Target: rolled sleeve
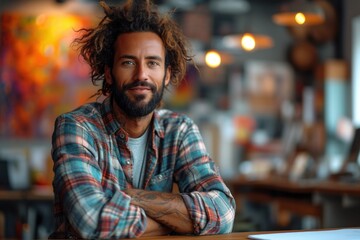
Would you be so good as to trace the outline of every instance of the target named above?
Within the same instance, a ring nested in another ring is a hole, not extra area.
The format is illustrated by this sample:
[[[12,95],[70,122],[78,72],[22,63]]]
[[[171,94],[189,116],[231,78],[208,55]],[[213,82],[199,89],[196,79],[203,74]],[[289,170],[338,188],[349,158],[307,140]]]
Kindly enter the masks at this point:
[[[221,192],[217,191],[213,191],[209,192],[193,192],[189,194],[181,194],[188,209],[189,214],[192,220],[194,229],[194,234],[199,235],[218,234],[231,233],[233,226],[233,222],[235,214],[235,206],[234,202],[231,197],[227,196]]]

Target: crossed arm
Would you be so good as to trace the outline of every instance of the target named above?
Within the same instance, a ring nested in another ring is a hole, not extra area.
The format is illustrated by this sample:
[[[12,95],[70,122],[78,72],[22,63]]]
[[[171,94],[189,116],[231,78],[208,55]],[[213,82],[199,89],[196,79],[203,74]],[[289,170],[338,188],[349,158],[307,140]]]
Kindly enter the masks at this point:
[[[107,136],[93,136],[94,131],[89,131],[74,119],[65,116],[57,120],[56,131],[53,136],[52,156],[54,160],[54,186],[57,223],[56,227],[60,229],[61,226],[74,228],[74,233],[84,238],[111,238],[138,237],[142,235],[163,235],[173,232],[184,234],[192,234],[200,235],[229,233],[232,229],[235,210],[235,202],[230,192],[216,171],[214,164],[204,152],[204,147],[199,138],[196,146],[198,135],[187,138],[189,143],[184,144],[188,147],[179,152],[179,157],[188,161],[177,161],[178,166],[177,179],[181,179],[180,189],[185,193],[181,195],[174,193],[156,192],[162,190],[161,186],[155,191],[147,191],[135,189],[126,189],[125,179],[120,177],[124,175],[118,167],[112,166],[114,157],[108,153],[107,148],[98,149],[99,141]],[[97,157],[106,156],[106,168],[101,169]],[[108,176],[112,176],[103,183],[104,172]],[[119,183],[122,190],[118,190]]]
[[[141,189],[126,189],[124,192],[132,197],[131,203],[144,209],[145,212],[148,217],[148,224],[144,236],[149,235],[164,235],[169,233],[173,231],[178,233],[185,234],[189,234],[193,232],[193,225],[184,202],[180,194],[140,190]]]

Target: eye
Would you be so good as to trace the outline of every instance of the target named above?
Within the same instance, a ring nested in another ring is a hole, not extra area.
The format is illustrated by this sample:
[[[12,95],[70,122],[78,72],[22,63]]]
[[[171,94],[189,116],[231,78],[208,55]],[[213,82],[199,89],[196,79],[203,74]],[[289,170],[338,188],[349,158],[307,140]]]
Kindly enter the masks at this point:
[[[124,61],[121,63],[121,65],[126,66],[134,66],[135,64],[135,62],[128,60]]]
[[[149,61],[148,63],[149,67],[153,68],[161,65],[160,64],[160,63],[156,61]]]

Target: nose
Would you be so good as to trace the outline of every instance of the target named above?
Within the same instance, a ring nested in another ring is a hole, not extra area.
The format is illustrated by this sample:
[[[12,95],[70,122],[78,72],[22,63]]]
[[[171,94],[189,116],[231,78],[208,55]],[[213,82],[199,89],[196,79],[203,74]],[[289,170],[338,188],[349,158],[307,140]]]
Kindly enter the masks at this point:
[[[138,80],[143,81],[149,80],[148,79],[148,73],[147,68],[145,64],[139,64],[137,68],[137,76],[136,76]]]

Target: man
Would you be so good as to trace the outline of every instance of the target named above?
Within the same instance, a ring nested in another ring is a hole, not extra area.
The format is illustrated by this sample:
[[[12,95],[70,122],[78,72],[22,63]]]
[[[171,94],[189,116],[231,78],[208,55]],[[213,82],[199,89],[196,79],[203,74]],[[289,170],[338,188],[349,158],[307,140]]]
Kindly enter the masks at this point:
[[[98,81],[102,81],[102,87],[97,94],[107,96],[102,103],[91,103],[57,117],[52,142],[52,156],[54,163],[55,224],[57,229],[49,238],[66,237],[99,238],[129,238],[152,235],[179,234],[218,234],[231,232],[235,213],[235,202],[229,190],[224,183],[206,150],[197,127],[187,116],[159,108],[165,86],[171,83],[178,83],[184,76],[187,62],[193,60],[188,52],[188,44],[185,37],[170,16],[162,16],[149,1],[130,1],[121,7],[111,7],[100,1],[106,15],[98,26],[92,29],[83,29],[85,34],[74,42],[80,45],[80,52],[92,69],[91,76],[94,84]],[[173,193],[173,184],[178,184],[179,193]]]

